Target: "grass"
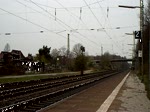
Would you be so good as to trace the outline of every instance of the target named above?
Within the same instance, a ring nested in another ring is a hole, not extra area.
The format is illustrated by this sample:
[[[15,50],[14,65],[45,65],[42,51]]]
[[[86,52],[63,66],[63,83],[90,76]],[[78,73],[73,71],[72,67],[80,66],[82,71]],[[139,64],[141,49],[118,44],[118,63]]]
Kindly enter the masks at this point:
[[[52,77],[53,76],[47,76],[49,75],[45,76],[28,76],[16,78],[0,78],[0,84],[4,83],[8,83],[9,81],[9,83],[14,82],[26,81],[33,80],[44,79]]]
[[[74,74],[78,75],[77,74],[79,75],[80,74],[79,70],[78,72],[71,72],[73,73],[69,72],[68,73],[66,72],[62,73],[64,72],[60,73],[54,73],[58,75],[48,75],[42,74],[44,75],[37,74],[33,76],[32,77],[33,74],[20,75],[20,77],[15,77],[15,75],[12,75],[12,78],[8,77],[10,78],[6,77],[0,77],[0,84],[5,83],[18,82],[23,81],[27,81],[34,80],[43,79],[57,77],[62,77],[70,75],[76,75]],[[19,76],[18,74],[17,76]],[[27,75],[29,76],[26,76]]]
[[[44,75],[37,74],[33,76],[30,76],[34,74],[26,74],[29,76],[24,75],[20,75],[20,77],[16,77],[14,74],[11,78],[9,77],[10,78],[6,77],[0,77],[0,84],[5,83],[18,82],[23,81],[27,81],[34,80],[43,79],[57,77],[61,77],[71,75],[80,74],[78,72],[74,73],[70,74],[72,73],[67,74],[69,73],[59,73],[56,75],[48,75],[42,74]]]

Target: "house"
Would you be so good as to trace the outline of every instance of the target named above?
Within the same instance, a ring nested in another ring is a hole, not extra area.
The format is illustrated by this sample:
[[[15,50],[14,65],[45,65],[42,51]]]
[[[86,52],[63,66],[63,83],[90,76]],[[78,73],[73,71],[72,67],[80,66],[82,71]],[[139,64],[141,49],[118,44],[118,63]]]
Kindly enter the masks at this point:
[[[7,52],[3,51],[0,53],[0,62],[4,62],[5,60],[5,62],[16,61],[20,61],[25,59],[25,57],[20,50],[12,50],[11,52]]]
[[[12,50],[11,53],[13,60],[24,60],[25,58],[25,57],[21,51],[19,50]]]
[[[0,63],[2,59],[3,58],[3,54],[1,52],[0,55]]]

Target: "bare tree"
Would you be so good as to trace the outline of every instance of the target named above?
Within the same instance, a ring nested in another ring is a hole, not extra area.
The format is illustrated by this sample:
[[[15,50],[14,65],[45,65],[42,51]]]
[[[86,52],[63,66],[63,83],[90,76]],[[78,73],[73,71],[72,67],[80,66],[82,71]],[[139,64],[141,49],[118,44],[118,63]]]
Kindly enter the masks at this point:
[[[65,48],[64,46],[60,48],[59,51],[61,56],[67,56],[67,48]]]
[[[76,56],[82,55],[80,54],[82,53],[81,48],[82,44],[78,43],[79,44],[75,44],[73,48],[73,52],[75,55]]]
[[[6,52],[9,52],[10,51],[10,47],[9,43],[7,43],[4,48],[5,53]]]
[[[55,58],[59,56],[60,56],[60,51],[56,49],[53,49],[51,53],[51,56]]]

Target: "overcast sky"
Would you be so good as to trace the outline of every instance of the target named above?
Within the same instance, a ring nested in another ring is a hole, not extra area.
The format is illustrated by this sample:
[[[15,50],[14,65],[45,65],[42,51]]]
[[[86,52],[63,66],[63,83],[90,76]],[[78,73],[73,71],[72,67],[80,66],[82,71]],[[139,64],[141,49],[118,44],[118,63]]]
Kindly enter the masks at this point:
[[[118,5],[122,5],[139,6],[141,0],[0,0],[0,51],[4,51],[4,46],[9,42],[11,49],[21,50],[26,57],[28,53],[34,54],[38,53],[38,49],[45,45],[52,48],[52,49],[56,48],[58,49],[64,46],[67,47],[67,34],[70,34],[70,47],[71,51],[75,44],[80,43],[84,46],[89,55],[101,55],[101,47],[103,47],[103,52],[108,52],[112,54],[115,54],[128,57],[131,57],[132,50],[132,46],[127,44],[133,44],[133,36],[125,35],[125,33],[131,33],[134,31],[139,30],[139,9],[131,9],[119,8]]]

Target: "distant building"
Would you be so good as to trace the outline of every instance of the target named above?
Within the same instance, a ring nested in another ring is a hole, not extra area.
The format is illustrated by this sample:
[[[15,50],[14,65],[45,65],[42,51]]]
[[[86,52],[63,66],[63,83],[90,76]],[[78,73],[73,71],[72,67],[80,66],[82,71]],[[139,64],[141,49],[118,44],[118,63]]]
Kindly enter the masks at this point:
[[[0,62],[2,60],[3,56],[2,52],[1,54],[0,52]]]
[[[26,59],[25,57],[20,50],[13,50],[10,52],[6,51],[2,51],[0,54],[0,74],[4,74],[8,75],[15,74],[23,74],[25,73],[25,69],[23,65],[22,64]]]
[[[25,59],[25,57],[21,51],[19,50],[13,50],[10,52],[2,51],[0,54],[0,62],[6,62],[19,60],[20,61]]]
[[[11,52],[13,60],[24,60],[25,58],[25,57],[21,51],[19,50],[12,50]]]

